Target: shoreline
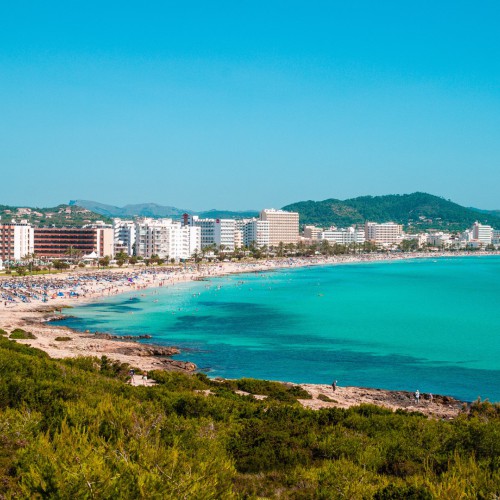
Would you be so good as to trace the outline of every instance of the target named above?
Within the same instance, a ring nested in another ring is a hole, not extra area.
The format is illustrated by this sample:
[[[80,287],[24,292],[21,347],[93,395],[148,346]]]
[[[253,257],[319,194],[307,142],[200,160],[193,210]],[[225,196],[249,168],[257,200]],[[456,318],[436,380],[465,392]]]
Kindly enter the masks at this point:
[[[104,335],[96,336],[88,332],[83,333],[48,322],[60,316],[53,314],[65,308],[97,301],[128,292],[134,292],[230,275],[306,267],[325,266],[437,258],[499,256],[498,252],[481,253],[461,252],[441,252],[433,254],[419,252],[411,254],[399,254],[392,256],[377,254],[366,254],[351,256],[270,259],[262,262],[228,262],[180,267],[134,268],[99,270],[77,270],[64,273],[21,277],[0,276],[0,293],[10,289],[16,293],[14,301],[6,300],[4,294],[0,306],[0,328],[9,332],[17,328],[32,332],[37,338],[16,341],[46,351],[51,358],[61,359],[81,356],[107,356],[112,359],[146,371],[157,370],[173,370],[185,372],[194,372],[197,366],[188,362],[174,360],[169,357],[180,352],[176,347],[164,348],[149,344],[139,343],[130,339],[114,338]],[[374,404],[395,410],[419,411],[437,418],[453,418],[459,414],[464,402],[443,396],[435,396],[432,402],[416,405],[407,391],[397,391],[371,388],[341,387],[333,394],[331,387],[323,384],[298,384],[313,395],[313,399],[300,401],[304,406],[315,409],[333,407],[345,408],[364,403]],[[321,394],[332,400],[316,399]],[[55,340],[59,337],[70,337],[67,341]],[[18,288],[5,288],[9,283]]]

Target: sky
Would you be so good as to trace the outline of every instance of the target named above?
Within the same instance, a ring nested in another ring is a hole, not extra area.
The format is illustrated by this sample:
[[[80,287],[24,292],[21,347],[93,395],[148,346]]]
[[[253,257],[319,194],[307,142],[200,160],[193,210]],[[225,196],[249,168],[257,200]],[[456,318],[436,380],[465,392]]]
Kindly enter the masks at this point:
[[[362,195],[404,194],[422,190],[468,206],[500,210],[500,2],[496,1],[301,1],[148,1],[45,1],[5,0],[0,3],[0,203],[19,206],[52,206],[78,198],[116,205],[151,202],[193,210],[278,208],[295,201],[351,198]]]

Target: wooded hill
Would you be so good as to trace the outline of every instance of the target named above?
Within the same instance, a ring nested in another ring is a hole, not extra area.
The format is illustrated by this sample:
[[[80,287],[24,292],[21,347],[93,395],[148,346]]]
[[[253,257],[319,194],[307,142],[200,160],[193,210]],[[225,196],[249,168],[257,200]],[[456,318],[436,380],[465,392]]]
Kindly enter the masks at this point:
[[[378,499],[497,498],[500,492],[500,406],[475,402],[469,412],[452,421],[432,420],[419,413],[394,412],[380,407],[365,405],[348,409],[333,408],[316,411],[304,409],[295,399],[307,397],[302,388],[257,380],[214,381],[201,374],[189,376],[171,372],[152,372],[157,386],[130,386],[126,382],[129,367],[103,358],[50,359],[44,352],[13,342],[0,329],[0,498],[195,499],[277,498],[298,499]],[[268,396],[264,401],[236,394],[235,389]]]
[[[89,210],[83,207],[62,204],[55,207],[48,208],[18,207],[4,205],[0,205],[0,223],[10,223],[13,218],[17,222],[22,220],[26,220],[31,224],[35,226],[50,226],[63,227],[80,226],[93,223],[97,221],[102,221],[109,224],[112,220],[107,217]]]
[[[492,213],[486,213],[464,207],[443,198],[425,193],[416,192],[412,194],[376,196],[366,196],[345,200],[329,199],[322,201],[303,201],[284,206],[284,210],[299,212],[300,224],[312,224],[322,227],[328,227],[332,225],[344,227],[356,224],[362,224],[367,221],[382,222],[396,222],[411,228],[423,230],[431,228],[444,229],[451,231],[464,229],[471,226],[476,220],[482,223],[491,225],[495,228],[500,229],[500,218]]]

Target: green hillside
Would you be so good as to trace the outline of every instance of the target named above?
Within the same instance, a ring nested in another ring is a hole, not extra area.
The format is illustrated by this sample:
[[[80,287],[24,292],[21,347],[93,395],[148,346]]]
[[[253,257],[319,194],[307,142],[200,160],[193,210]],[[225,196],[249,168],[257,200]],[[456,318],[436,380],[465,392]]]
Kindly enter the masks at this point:
[[[58,227],[69,226],[79,226],[100,221],[107,223],[112,222],[109,218],[79,206],[61,204],[56,207],[48,208],[17,207],[0,205],[0,214],[2,223],[9,222],[13,219],[17,221],[26,220],[34,226],[54,226]]]
[[[367,196],[344,200],[329,199],[322,201],[305,201],[291,204],[283,207],[284,210],[295,211],[299,212],[301,224],[312,224],[324,227],[335,225],[341,227],[356,224],[362,224],[367,221],[384,222],[392,221],[417,229],[426,229],[431,228],[451,230],[462,230],[472,225],[476,220],[500,229],[500,218],[491,213],[484,213],[464,207],[445,199],[430,194],[417,192],[412,194],[403,195]]]
[[[473,403],[470,412],[450,421],[429,419],[419,413],[394,412],[380,407],[365,405],[348,409],[333,408],[316,411],[305,409],[295,400],[305,392],[297,387],[256,380],[214,381],[203,375],[188,376],[169,372],[153,372],[157,386],[132,386],[126,383],[128,366],[112,362],[105,357],[52,360],[44,353],[5,338],[0,331],[0,498],[193,499],[329,499],[334,498],[365,499],[497,498],[500,491],[500,406],[487,403]],[[253,394],[268,395],[265,401],[235,394],[236,389]]]

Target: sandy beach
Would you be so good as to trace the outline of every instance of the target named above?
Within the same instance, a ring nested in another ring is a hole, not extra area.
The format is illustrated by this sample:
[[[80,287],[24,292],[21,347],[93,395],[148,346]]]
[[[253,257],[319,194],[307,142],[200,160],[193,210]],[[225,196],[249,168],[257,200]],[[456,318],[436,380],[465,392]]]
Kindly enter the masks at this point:
[[[108,335],[96,335],[90,332],[78,333],[50,321],[60,317],[62,308],[84,303],[127,292],[143,293],[146,289],[174,286],[179,283],[238,273],[259,272],[316,265],[328,265],[422,258],[431,258],[479,255],[476,253],[421,253],[388,255],[376,254],[325,257],[272,259],[255,262],[230,262],[181,266],[122,268],[101,270],[81,269],[63,273],[21,277],[8,275],[0,276],[0,328],[8,332],[20,328],[33,333],[37,339],[17,341],[43,350],[55,359],[82,356],[106,356],[146,371],[161,369],[191,372],[197,369],[193,364],[171,359],[172,355],[180,353],[175,347],[158,347],[129,340],[112,338]],[[463,402],[436,395],[432,401],[424,398],[417,405],[412,394],[402,391],[390,391],[352,387],[340,387],[333,393],[330,385],[301,384],[314,398],[301,401],[304,406],[315,409],[335,406],[345,408],[363,403],[375,404],[392,409],[405,409],[409,411],[417,411],[440,418],[454,418],[460,411]]]

